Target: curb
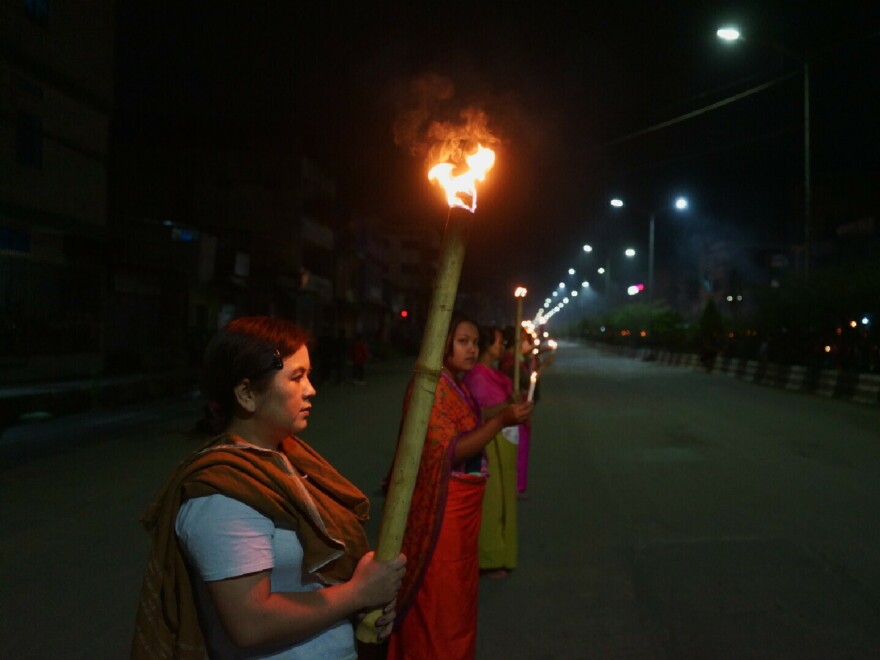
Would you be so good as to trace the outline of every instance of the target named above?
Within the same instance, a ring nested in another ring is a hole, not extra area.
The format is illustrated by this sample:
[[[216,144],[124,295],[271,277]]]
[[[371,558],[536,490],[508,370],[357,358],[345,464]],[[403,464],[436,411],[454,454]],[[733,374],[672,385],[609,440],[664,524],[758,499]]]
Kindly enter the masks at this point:
[[[198,386],[198,373],[195,369],[184,368],[164,372],[135,374],[124,376],[29,384],[0,388],[0,433],[5,428],[32,418],[36,420],[53,418],[95,409],[112,409],[134,403],[148,401],[191,391]]]

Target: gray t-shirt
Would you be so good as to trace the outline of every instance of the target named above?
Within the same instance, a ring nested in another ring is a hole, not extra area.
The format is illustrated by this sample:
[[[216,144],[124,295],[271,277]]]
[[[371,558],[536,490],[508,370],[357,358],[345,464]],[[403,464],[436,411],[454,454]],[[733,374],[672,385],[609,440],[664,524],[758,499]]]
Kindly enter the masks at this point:
[[[272,592],[301,592],[321,589],[322,585],[316,582],[303,582],[302,567],[303,549],[294,530],[276,527],[272,520],[237,500],[219,494],[189,500],[181,506],[176,520],[175,529],[185,556],[200,578],[195,580],[196,599],[205,638],[211,658],[242,660],[287,660],[314,659],[353,660],[357,657],[352,623],[345,619],[310,638],[292,646],[279,646],[243,649],[234,645],[225,633],[204,583],[269,570]]]

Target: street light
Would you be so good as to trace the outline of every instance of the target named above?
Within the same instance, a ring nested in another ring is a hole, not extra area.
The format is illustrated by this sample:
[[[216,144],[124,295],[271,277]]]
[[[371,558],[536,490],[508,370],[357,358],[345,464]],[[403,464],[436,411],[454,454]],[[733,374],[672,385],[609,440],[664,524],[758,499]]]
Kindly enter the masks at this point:
[[[655,236],[655,221],[656,211],[650,212],[649,229],[649,256],[648,279],[648,298],[653,301],[654,285],[654,258]],[[674,204],[675,209],[679,211],[687,210],[689,203],[687,198],[679,196],[675,199]],[[610,201],[611,206],[621,209],[624,205],[623,199],[615,198]],[[635,250],[628,249],[626,254],[629,258],[635,255]]]
[[[772,47],[798,62],[802,65],[803,85],[803,120],[804,132],[803,136],[804,146],[804,225],[803,229],[804,243],[804,279],[808,278],[810,266],[811,218],[811,176],[810,153],[810,85],[809,62],[806,54],[797,54],[774,42],[769,42]],[[716,35],[724,41],[730,44],[746,40],[738,28],[731,26],[723,26],[716,31]]]

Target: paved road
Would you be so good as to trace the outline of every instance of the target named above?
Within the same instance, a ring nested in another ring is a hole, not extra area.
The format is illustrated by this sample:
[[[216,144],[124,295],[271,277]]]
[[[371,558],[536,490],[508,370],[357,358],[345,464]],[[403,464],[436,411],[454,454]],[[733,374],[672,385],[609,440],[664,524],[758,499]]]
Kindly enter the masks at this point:
[[[481,582],[479,659],[606,658],[634,659],[725,658],[880,658],[880,527],[875,523],[880,502],[880,410],[757,386],[728,377],[604,355],[583,347],[561,346],[556,364],[545,377],[535,422],[530,498],[520,504],[521,566],[508,580]],[[185,432],[197,409],[195,401],[179,400],[115,413],[112,421],[101,415],[83,415],[27,428],[9,429],[0,440],[21,442],[30,433],[54,440],[53,452],[0,469],[2,532],[0,559],[0,658],[124,658],[148,542],[136,519],[169,469],[196,442]],[[392,453],[408,363],[395,363],[375,369],[364,388],[349,385],[320,388],[307,439],[374,499],[376,519],[382,503],[375,493]]]

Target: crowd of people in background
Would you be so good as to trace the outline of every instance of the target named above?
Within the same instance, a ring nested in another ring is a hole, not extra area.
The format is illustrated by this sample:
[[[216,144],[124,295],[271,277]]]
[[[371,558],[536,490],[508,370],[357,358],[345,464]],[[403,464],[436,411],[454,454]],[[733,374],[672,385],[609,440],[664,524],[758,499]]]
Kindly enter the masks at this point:
[[[482,325],[456,314],[449,328],[401,553],[388,562],[375,560],[364,531],[370,501],[297,435],[307,427],[315,393],[308,333],[291,322],[267,317],[237,318],[217,334],[206,349],[204,391],[209,399],[201,425],[208,441],[175,469],[142,520],[154,541],[144,579],[132,649],[132,658],[357,658],[354,624],[369,611],[381,611],[375,627],[388,658],[475,658],[479,578],[504,579],[518,566],[517,505],[527,492],[529,444],[536,391],[529,391],[529,374],[543,368],[529,331]],[[342,365],[352,365],[352,382],[363,384],[370,351],[360,334],[350,343],[324,330],[316,343],[318,378],[341,380]],[[515,389],[512,376],[516,363],[524,376]],[[404,414],[410,400],[411,382],[403,401]]]

